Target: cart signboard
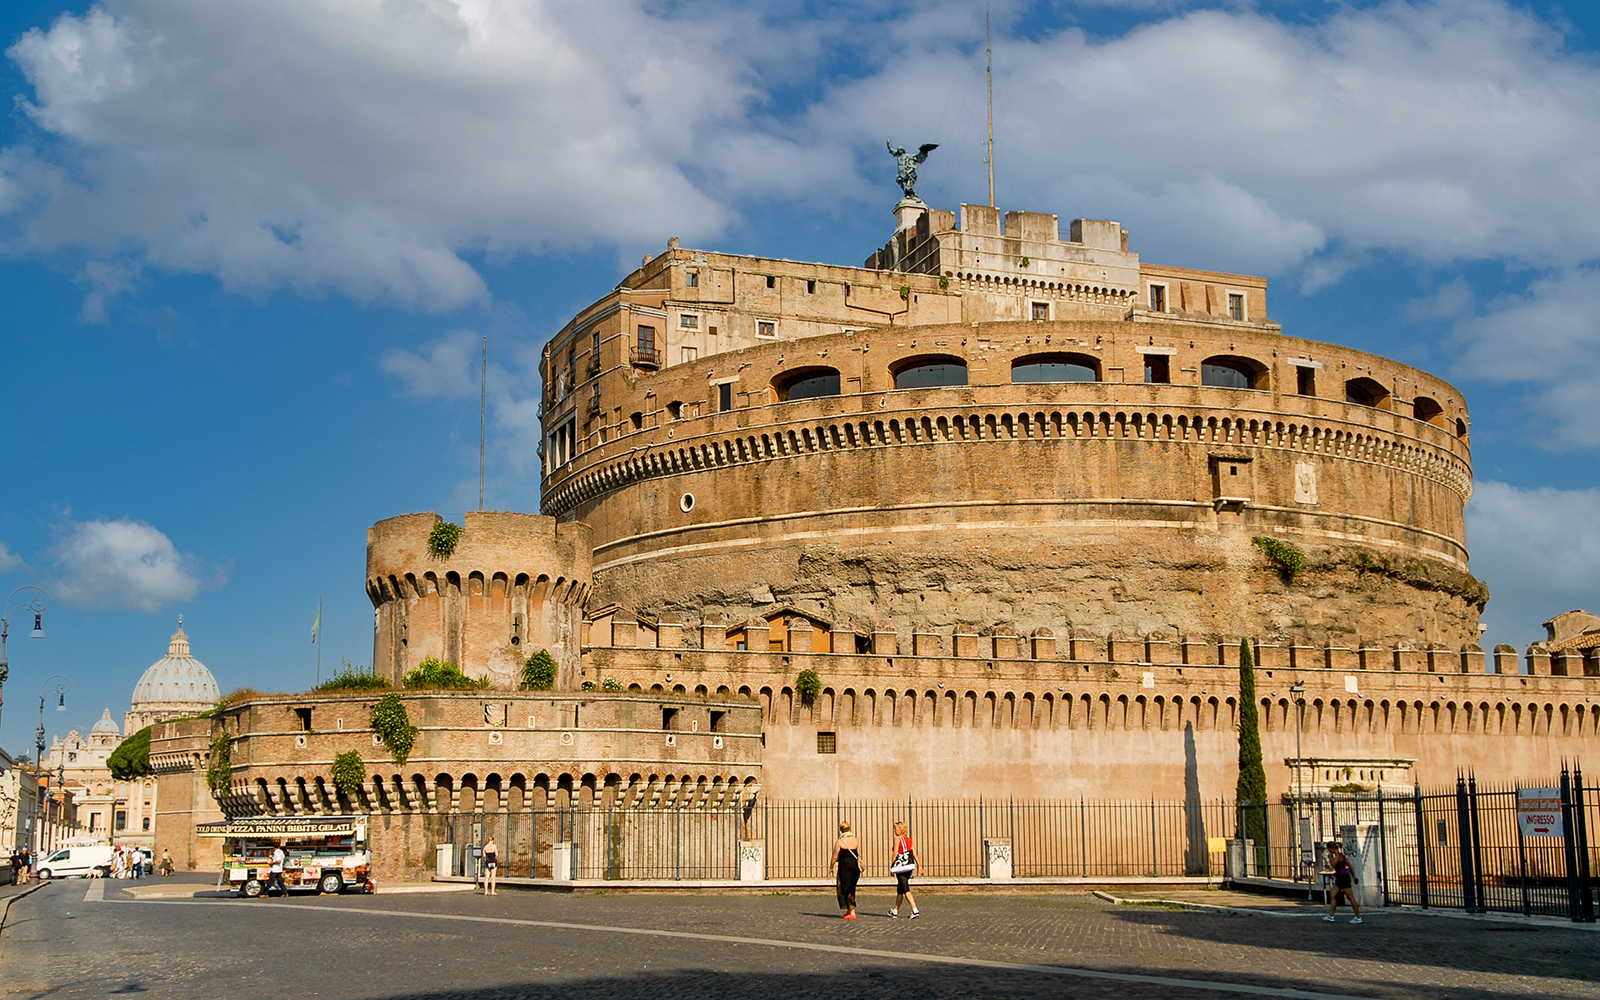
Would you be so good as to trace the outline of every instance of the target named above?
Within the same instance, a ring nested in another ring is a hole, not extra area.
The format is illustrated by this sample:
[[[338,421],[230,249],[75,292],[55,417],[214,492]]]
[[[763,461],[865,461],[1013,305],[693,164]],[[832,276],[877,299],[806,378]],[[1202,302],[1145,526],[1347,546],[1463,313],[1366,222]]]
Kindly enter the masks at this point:
[[[1517,797],[1519,830],[1523,837],[1564,837],[1564,828],[1560,790],[1556,788],[1518,788]]]

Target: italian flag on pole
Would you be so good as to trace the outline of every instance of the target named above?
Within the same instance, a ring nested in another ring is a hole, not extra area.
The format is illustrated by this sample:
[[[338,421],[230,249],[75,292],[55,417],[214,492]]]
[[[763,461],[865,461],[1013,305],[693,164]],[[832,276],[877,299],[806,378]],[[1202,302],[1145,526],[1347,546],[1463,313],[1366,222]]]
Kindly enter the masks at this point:
[[[313,624],[311,628],[311,641],[313,644],[317,642],[317,637],[320,625],[321,608],[319,603],[319,608],[314,618]]]

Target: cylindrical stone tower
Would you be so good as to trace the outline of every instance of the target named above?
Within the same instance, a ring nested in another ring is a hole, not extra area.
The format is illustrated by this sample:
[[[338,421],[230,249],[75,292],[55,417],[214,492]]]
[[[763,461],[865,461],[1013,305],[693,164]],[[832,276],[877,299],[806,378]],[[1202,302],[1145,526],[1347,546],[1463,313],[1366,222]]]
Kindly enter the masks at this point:
[[[559,666],[557,689],[575,689],[579,672],[581,611],[591,585],[592,535],[583,523],[557,524],[553,517],[509,512],[466,512],[461,536],[449,556],[434,556],[428,545],[430,533],[442,519],[435,513],[405,514],[378,522],[368,531],[367,590],[375,608],[374,671],[396,683],[429,656],[456,664],[471,677],[489,676],[497,687],[516,687],[525,658],[540,649],[548,650]]]

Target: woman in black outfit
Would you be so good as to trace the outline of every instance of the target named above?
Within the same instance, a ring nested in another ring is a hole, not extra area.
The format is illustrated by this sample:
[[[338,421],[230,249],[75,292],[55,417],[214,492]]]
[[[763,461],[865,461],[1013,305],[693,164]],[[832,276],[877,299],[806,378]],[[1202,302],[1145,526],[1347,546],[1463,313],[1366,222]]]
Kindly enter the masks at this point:
[[[839,823],[840,835],[836,841],[832,858],[829,865],[830,874],[837,868],[836,885],[838,905],[844,912],[843,919],[858,920],[856,909],[856,892],[861,872],[858,838],[851,831],[851,825],[847,820]]]

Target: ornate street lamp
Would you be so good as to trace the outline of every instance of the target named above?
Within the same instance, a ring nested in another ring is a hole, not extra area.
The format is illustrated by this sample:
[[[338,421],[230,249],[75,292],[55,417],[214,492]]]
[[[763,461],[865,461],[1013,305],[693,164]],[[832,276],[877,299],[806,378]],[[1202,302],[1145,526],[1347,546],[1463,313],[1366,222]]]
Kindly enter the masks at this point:
[[[39,723],[36,734],[36,749],[35,764],[36,772],[43,770],[46,778],[46,796],[49,788],[49,772],[44,770],[43,759],[45,748],[44,708],[48,696],[53,695],[58,698],[57,711],[65,712],[64,695],[71,690],[71,681],[62,675],[55,675],[46,680],[41,691],[39,718]],[[43,832],[41,816],[45,796],[39,795],[36,787],[35,832],[36,851],[43,852]],[[59,682],[52,687],[52,682]]]
[[[1301,735],[1305,686],[1303,682],[1297,681],[1288,688],[1295,699],[1296,717],[1296,775],[1297,787],[1295,820],[1295,839],[1301,854],[1300,865],[1301,871],[1307,875],[1308,883],[1315,883],[1306,869],[1304,855],[1308,846],[1302,839],[1301,834],[1303,815],[1305,809],[1303,784],[1304,768],[1301,745]],[[1308,886],[1308,899],[1311,899],[1311,890]]]
[[[33,614],[34,620],[31,638],[43,638],[42,621],[42,612],[49,606],[49,597],[41,588],[29,585],[20,587],[13,591],[7,600],[4,615],[0,617],[0,693],[3,693],[3,685],[9,674],[9,667],[6,652],[6,641],[8,637],[10,620],[13,614],[19,611]],[[18,595],[28,591],[35,592],[37,596],[27,595],[26,599],[18,602]],[[0,699],[1,706],[4,699]]]

